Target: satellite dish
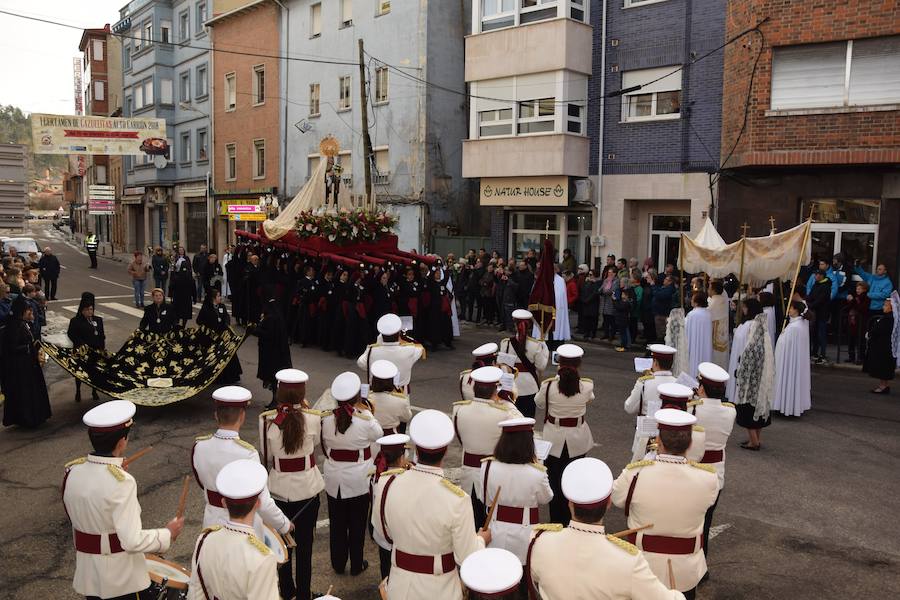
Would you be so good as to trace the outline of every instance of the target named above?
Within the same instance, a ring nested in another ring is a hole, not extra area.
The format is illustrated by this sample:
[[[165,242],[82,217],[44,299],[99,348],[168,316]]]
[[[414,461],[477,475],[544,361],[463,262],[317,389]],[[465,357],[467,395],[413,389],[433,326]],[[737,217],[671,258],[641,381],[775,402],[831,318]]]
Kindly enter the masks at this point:
[[[158,155],[154,157],[153,162],[154,166],[158,169],[162,169],[166,167],[168,163],[168,160],[164,156]]]

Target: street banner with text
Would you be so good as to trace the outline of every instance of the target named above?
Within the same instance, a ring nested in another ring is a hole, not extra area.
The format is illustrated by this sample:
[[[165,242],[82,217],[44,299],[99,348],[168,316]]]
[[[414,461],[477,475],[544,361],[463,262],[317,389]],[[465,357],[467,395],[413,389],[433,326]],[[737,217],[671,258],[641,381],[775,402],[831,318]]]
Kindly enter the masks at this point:
[[[120,155],[144,155],[169,157],[169,146],[166,136],[166,124],[164,119],[119,118],[92,116],[32,114],[33,149],[36,154],[51,154]]]

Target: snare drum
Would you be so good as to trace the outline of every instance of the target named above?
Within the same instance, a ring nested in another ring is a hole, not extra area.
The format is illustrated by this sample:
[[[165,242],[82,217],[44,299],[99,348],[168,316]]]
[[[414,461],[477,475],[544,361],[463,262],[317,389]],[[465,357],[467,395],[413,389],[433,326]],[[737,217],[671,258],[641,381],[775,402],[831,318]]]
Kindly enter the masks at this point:
[[[161,558],[151,554],[145,554],[149,576],[151,580],[150,592],[152,598],[162,600],[186,600],[188,596],[188,589],[190,581],[190,572],[176,563]]]
[[[278,564],[283,564],[287,562],[288,558],[288,553],[286,545],[282,537],[275,529],[268,525],[264,525],[263,534],[264,537],[263,542],[273,553],[277,560]]]

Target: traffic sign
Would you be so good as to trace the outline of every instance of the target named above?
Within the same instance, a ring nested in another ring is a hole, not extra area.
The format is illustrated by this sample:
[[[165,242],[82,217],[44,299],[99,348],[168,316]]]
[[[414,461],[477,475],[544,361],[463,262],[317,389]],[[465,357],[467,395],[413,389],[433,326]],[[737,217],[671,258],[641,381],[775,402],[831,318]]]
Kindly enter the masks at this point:
[[[107,185],[99,185],[93,184],[89,186],[89,190],[91,191],[108,190],[115,191],[115,186]]]

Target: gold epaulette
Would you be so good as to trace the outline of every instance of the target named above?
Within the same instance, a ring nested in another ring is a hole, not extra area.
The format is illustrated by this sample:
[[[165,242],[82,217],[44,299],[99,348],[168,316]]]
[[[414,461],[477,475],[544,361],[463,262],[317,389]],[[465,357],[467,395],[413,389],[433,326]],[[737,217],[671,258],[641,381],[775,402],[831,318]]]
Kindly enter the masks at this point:
[[[541,384],[551,382],[556,380],[558,378],[555,376],[553,377],[547,378],[542,381]]]
[[[402,392],[395,391],[391,391],[393,392],[390,392],[390,395],[397,397],[406,399],[407,397],[408,399],[408,395]]]
[[[470,369],[466,369],[468,370],[464,370],[459,373],[460,377],[460,379],[463,375],[471,373],[473,371]]]
[[[701,399],[696,399],[698,400],[691,400],[687,402],[687,406],[689,407],[701,405],[705,402]]]
[[[248,540],[252,546],[254,546],[258,551],[264,555],[267,555],[271,553],[271,550],[261,541],[253,535],[248,535]]]
[[[505,403],[497,402],[487,402],[486,404],[496,409],[501,410],[505,412],[509,411],[511,407],[506,405]]]
[[[619,547],[627,552],[632,555],[638,555],[639,550],[636,546],[630,543],[625,540],[620,538],[613,535],[607,535],[606,537],[610,542]]]
[[[301,412],[317,416],[321,418],[331,414],[330,412],[326,411],[322,411],[314,409],[308,408],[302,408]]]
[[[734,404],[730,402],[721,402],[721,405],[725,407],[736,408],[735,404]]]
[[[266,411],[260,413],[259,417],[263,419],[272,416],[276,415],[278,411],[274,409]]]
[[[251,444],[239,438],[233,438],[233,441],[244,448],[248,450],[256,451],[256,448]]]
[[[493,456],[489,456],[484,458],[483,458],[479,461],[482,463],[495,460]]]
[[[557,523],[542,523],[540,524],[533,525],[533,529],[537,531],[558,532],[562,531],[565,527],[561,524]]]
[[[693,425],[692,427],[692,431],[699,432],[705,432],[705,428],[699,425]]]
[[[353,416],[359,418],[363,420],[371,420],[372,417],[363,413],[358,410],[356,411],[355,411]]]
[[[68,469],[75,465],[82,464],[86,461],[86,457],[81,457],[75,459],[68,462],[64,465],[64,468]]]
[[[195,439],[197,441],[203,441],[211,439],[213,437],[212,434],[208,434],[204,435],[196,436]]]
[[[112,464],[108,464],[107,467],[110,473],[120,482],[125,481],[125,475],[123,470],[119,466]]]
[[[505,338],[501,339],[500,344],[501,346],[504,342],[509,343],[510,343],[510,338],[506,337],[508,338]]]
[[[715,468],[711,464],[699,463],[695,461],[689,461],[690,466],[715,474],[716,472]]]
[[[629,470],[642,467],[653,465],[655,461],[649,460],[642,460],[630,463],[624,467]]]
[[[458,496],[462,497],[465,496],[465,492],[459,487],[454,484],[449,480],[445,478],[441,478],[441,482],[445,487]]]
[[[407,471],[407,469],[401,468],[394,468],[387,470],[383,471],[381,475],[384,476],[398,475],[403,473]]]
[[[645,381],[654,379],[654,377],[651,373],[650,375],[644,375],[638,378],[638,381]]]
[[[544,341],[530,336],[526,336],[527,340],[534,341],[534,342],[542,344],[545,343]]]
[[[539,463],[535,462],[530,462],[529,465],[534,468],[542,472],[546,472],[547,468],[543,465]]]
[[[204,533],[213,532],[220,530],[223,527],[220,525],[214,525],[208,527],[204,529],[203,530]]]
[[[579,381],[593,383],[592,379],[591,378],[583,377],[579,379],[581,380]]]
[[[379,347],[382,345],[378,343],[373,343],[368,345],[367,344],[367,349],[371,349],[374,348]]]
[[[455,406],[462,406],[471,404],[474,401],[470,400],[462,400],[453,402],[454,407]]]

